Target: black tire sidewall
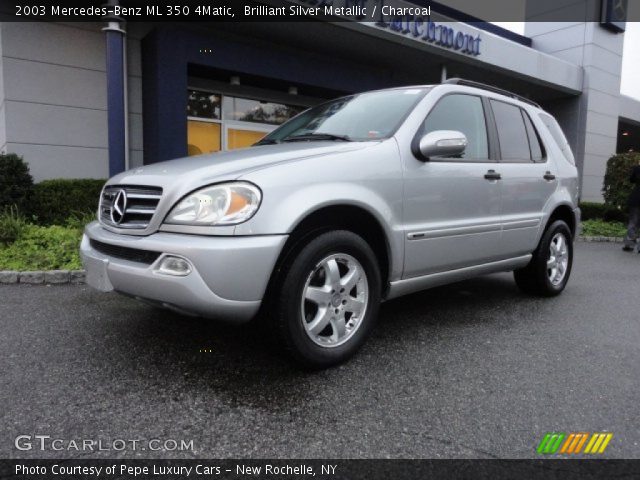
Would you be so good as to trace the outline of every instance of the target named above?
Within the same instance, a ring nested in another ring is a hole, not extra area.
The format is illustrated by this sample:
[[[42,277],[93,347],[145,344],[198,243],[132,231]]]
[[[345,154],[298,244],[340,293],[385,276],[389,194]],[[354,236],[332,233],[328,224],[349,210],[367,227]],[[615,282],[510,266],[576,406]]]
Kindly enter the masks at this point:
[[[368,243],[358,235],[348,231],[338,230],[321,234],[298,251],[285,274],[278,295],[278,306],[277,313],[281,335],[290,353],[307,368],[322,368],[339,363],[347,359],[357,351],[371,332],[378,314],[381,290],[380,273],[376,257]],[[351,255],[361,264],[367,277],[369,292],[369,298],[365,314],[358,329],[350,339],[342,345],[335,347],[322,347],[313,342],[306,333],[300,314],[300,304],[305,283],[313,268],[324,258],[330,255],[339,253]]]
[[[571,275],[573,260],[573,240],[571,232],[565,221],[557,220],[549,226],[545,232],[535,253],[534,262],[534,273],[536,278],[536,282],[541,288],[541,294],[549,296],[557,295],[563,291]],[[569,256],[567,270],[563,279],[558,285],[553,285],[547,274],[547,262],[549,258],[549,251],[551,242],[553,238],[557,233],[562,233],[565,237]]]

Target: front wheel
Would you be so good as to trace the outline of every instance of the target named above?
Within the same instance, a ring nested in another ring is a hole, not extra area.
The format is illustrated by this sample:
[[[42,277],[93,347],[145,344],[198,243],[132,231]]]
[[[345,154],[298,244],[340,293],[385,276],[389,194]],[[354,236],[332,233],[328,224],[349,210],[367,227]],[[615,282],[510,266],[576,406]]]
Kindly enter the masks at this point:
[[[332,231],[320,235],[300,250],[284,273],[280,287],[276,293],[276,324],[282,340],[294,358],[306,367],[315,368],[324,368],[344,361],[357,351],[371,331],[379,309],[381,285],[380,273],[376,257],[370,246],[360,236],[348,231]]]
[[[514,277],[517,285],[523,292],[544,296],[554,296],[560,294],[565,288],[571,273],[573,258],[573,245],[571,232],[565,221],[559,220],[549,226],[543,235],[530,263],[525,268],[514,271]]]

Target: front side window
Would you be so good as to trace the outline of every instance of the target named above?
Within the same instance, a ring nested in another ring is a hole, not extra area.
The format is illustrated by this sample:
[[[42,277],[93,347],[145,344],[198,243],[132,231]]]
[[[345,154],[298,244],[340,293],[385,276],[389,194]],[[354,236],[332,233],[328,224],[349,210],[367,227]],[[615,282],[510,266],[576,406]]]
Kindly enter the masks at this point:
[[[501,160],[509,162],[531,162],[531,155],[526,127],[520,107],[500,101],[494,100],[490,100],[496,123],[501,154]]]
[[[365,93],[342,98],[319,105],[304,112],[283,125],[263,139],[260,144],[286,142],[290,141],[331,140],[362,141],[383,139],[392,136],[406,117],[429,89],[425,88],[409,88]]]
[[[475,161],[482,160],[486,161],[489,156],[487,131],[483,105],[480,97],[463,94],[452,94],[444,97],[435,105],[428,115],[423,125],[422,135],[439,130],[454,130],[463,133],[467,138],[467,147],[461,158],[463,160]]]

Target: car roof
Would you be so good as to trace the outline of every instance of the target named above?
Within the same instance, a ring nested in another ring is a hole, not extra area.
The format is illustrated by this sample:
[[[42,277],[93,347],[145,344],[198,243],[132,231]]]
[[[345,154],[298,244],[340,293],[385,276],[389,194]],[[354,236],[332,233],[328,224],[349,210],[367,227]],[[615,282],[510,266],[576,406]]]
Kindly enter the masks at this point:
[[[459,82],[460,79],[451,79],[443,83],[437,84],[409,85],[369,91],[371,92],[401,90],[434,88],[449,87],[453,90],[467,91],[508,101],[508,102],[517,104],[522,107],[533,108],[539,111],[544,111],[541,106],[534,101],[509,91],[476,82],[469,82],[467,81]],[[361,93],[369,93],[367,92],[358,92]]]

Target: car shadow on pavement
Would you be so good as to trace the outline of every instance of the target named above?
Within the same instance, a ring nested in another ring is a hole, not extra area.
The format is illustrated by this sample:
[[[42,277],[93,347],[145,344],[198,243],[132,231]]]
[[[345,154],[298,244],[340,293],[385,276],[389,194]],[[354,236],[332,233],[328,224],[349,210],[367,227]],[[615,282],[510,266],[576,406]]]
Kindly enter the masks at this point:
[[[357,355],[344,365],[320,372],[307,372],[296,367],[281,351],[277,343],[253,324],[234,326],[207,320],[182,316],[172,312],[158,309],[127,299],[126,303],[118,302],[117,310],[126,311],[128,318],[121,319],[117,312],[107,312],[111,320],[102,324],[105,335],[118,337],[118,341],[103,346],[119,368],[132,369],[142,383],[151,378],[162,378],[164,382],[179,386],[178,390],[191,392],[198,391],[207,396],[223,397],[225,403],[231,406],[247,406],[291,412],[301,405],[312,402],[319,389],[344,389],[352,377],[369,368],[368,363],[385,370],[385,365],[374,361],[378,356],[402,355],[402,348],[417,338],[422,338],[421,348],[427,351],[436,346],[438,328],[462,329],[470,325],[487,325],[494,321],[492,313],[498,305],[523,298],[509,277],[493,275],[433,289],[390,301],[382,305],[378,324],[372,336]],[[368,374],[375,379],[376,369],[370,369]],[[334,369],[339,369],[341,374],[335,375]]]

